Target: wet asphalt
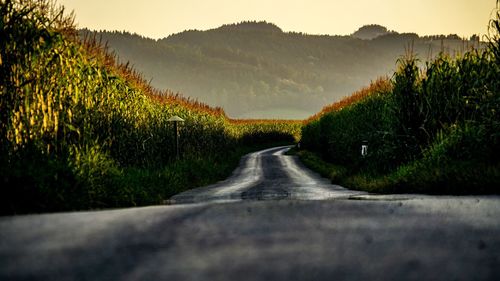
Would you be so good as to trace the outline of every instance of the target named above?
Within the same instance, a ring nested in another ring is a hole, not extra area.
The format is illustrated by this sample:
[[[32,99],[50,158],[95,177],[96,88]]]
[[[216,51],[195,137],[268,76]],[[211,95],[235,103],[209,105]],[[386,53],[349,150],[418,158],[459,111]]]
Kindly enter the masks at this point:
[[[337,198],[348,198],[352,196],[366,195],[366,192],[348,190],[340,186],[331,184],[328,180],[319,176],[305,167],[295,156],[284,155],[289,150],[291,146],[284,146],[264,150],[247,155],[242,158],[239,166],[229,178],[216,184],[191,190],[177,195],[168,200],[168,204],[176,204],[218,202],[235,202],[245,200],[323,200]]]
[[[226,180],[214,185],[193,190],[173,197],[168,205],[112,210],[4,217],[0,218],[0,280],[500,280],[500,196],[469,196],[375,195],[347,190],[331,184],[305,168],[292,156],[282,155],[287,148],[283,147],[254,153],[244,157],[239,168]]]

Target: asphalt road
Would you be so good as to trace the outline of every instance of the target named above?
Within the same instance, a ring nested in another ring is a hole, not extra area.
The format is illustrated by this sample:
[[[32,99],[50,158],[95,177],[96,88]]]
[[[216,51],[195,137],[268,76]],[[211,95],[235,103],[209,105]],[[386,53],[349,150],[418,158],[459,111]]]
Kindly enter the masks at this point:
[[[286,146],[263,150],[247,155],[242,158],[239,166],[228,179],[213,185],[188,191],[175,196],[169,200],[169,204],[209,202],[234,202],[244,200],[278,200],[285,199],[308,200],[317,200],[339,198],[347,198],[354,195],[361,195],[367,193],[349,190],[337,185],[333,185],[326,179],[320,177],[308,169],[295,157],[287,156],[283,154],[291,147]]]
[[[461,197],[409,195],[389,195],[379,196],[350,191],[331,184],[301,166],[294,157],[282,155],[285,148],[277,148],[249,155],[242,159],[241,165],[229,179],[218,184],[198,189],[176,196],[169,201],[173,205],[90,212],[80,212],[7,217],[0,218],[0,280],[500,280],[500,196],[465,196]]]

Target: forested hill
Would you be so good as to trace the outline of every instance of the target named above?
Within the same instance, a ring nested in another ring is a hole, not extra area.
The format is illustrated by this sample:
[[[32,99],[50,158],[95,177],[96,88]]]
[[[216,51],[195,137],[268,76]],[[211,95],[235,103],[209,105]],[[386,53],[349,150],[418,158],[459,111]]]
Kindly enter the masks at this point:
[[[207,31],[189,30],[158,40],[154,40],[123,32],[97,32],[96,37],[108,42],[110,48],[115,51],[122,61],[130,61],[158,89],[168,88],[212,105],[222,106],[230,117],[243,118],[285,118],[302,119],[320,110],[323,106],[339,99],[368,84],[377,77],[391,73],[394,69],[397,58],[403,55],[409,43],[413,42],[413,50],[423,61],[443,50],[452,52],[462,50],[477,41],[463,41],[456,36],[419,37],[415,34],[388,31],[383,27],[373,25],[360,29],[351,36],[310,35],[301,33],[284,32],[276,25],[264,22],[244,22],[237,24],[231,24]],[[82,30],[80,35],[85,36],[91,31]],[[373,38],[368,41],[361,38]]]

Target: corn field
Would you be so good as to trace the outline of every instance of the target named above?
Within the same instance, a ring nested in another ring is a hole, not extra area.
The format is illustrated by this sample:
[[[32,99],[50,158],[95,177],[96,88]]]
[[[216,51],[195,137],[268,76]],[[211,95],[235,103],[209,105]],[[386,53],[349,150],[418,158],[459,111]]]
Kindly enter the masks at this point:
[[[26,192],[48,196],[61,196],[55,190],[66,183],[70,191],[77,184],[84,209],[95,205],[110,192],[107,180],[111,175],[120,175],[129,167],[141,169],[161,169],[175,162],[173,123],[166,121],[175,114],[185,120],[180,129],[180,145],[184,160],[217,157],[223,159],[222,151],[230,152],[257,137],[261,141],[293,141],[300,133],[300,123],[276,121],[257,122],[229,120],[221,108],[213,108],[170,91],[161,91],[154,89],[135,71],[127,64],[118,64],[115,56],[107,51],[106,46],[94,38],[78,39],[73,23],[73,15],[68,15],[52,1],[18,0],[0,0],[1,23],[0,28],[0,134],[1,174],[4,180],[4,198],[26,196]],[[42,176],[36,170],[37,165],[48,169]],[[114,204],[101,202],[103,206],[110,206]]]
[[[317,153],[327,161],[347,167],[351,175],[360,174],[382,177],[392,186],[391,192],[416,191],[454,193],[466,193],[499,192],[497,188],[500,178],[500,163],[496,151],[500,144],[500,66],[499,51],[500,17],[497,12],[495,19],[491,20],[488,49],[480,50],[471,49],[463,54],[452,56],[443,53],[435,59],[422,65],[411,53],[397,61],[398,69],[390,79],[379,79],[370,86],[341,101],[326,107],[323,111],[308,120],[302,130],[302,142],[304,147]],[[368,154],[364,157],[360,153],[362,143],[368,144]]]

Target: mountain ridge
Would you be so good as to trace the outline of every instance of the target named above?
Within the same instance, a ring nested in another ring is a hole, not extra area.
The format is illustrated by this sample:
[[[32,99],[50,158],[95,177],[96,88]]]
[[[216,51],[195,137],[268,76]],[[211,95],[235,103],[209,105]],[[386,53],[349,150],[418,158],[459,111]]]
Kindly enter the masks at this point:
[[[231,118],[270,118],[303,119],[320,110],[323,106],[350,94],[380,76],[388,75],[395,67],[396,60],[405,53],[405,47],[413,41],[413,50],[423,58],[434,56],[447,48],[450,53],[461,48],[466,42],[454,37],[438,36],[443,42],[414,34],[403,34],[392,32],[375,37],[370,40],[363,40],[350,35],[315,35],[293,32],[284,32],[275,24],[262,21],[253,21],[226,25],[204,31],[196,30],[189,30],[156,40],[128,33],[103,31],[97,33],[122,60],[129,61],[158,89],[168,88],[207,103],[213,106],[222,106]],[[81,30],[82,37],[91,32],[87,30]]]

